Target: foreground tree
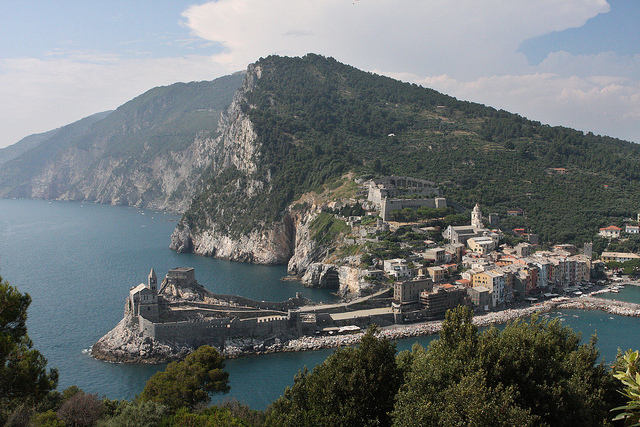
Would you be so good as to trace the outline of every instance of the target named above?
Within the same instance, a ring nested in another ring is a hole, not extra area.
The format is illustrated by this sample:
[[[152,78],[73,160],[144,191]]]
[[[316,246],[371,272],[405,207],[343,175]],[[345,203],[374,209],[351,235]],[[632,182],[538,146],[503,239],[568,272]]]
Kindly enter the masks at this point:
[[[412,361],[405,383],[398,394],[393,420],[397,426],[423,425],[473,425],[480,426],[537,425],[562,426],[566,425],[599,426],[607,423],[609,410],[620,401],[612,373],[602,363],[598,363],[599,355],[593,338],[588,344],[580,345],[580,336],[556,321],[544,321],[534,315],[530,322],[518,321],[508,324],[502,332],[493,327],[480,334],[471,322],[471,311],[467,308],[460,307],[448,312],[439,339],[432,342],[426,351],[417,352],[413,357],[403,356],[404,360]]]
[[[284,395],[271,405],[267,412],[267,425],[282,426],[316,426],[320,425],[333,426],[381,426],[390,425],[390,413],[393,408],[394,397],[402,381],[402,373],[395,360],[395,344],[386,339],[376,338],[377,328],[371,326],[357,348],[346,348],[338,350],[323,362],[315,367],[311,373],[306,371],[298,373],[294,379],[294,385],[286,390]]]
[[[192,409],[210,402],[210,393],[225,393],[229,391],[228,380],[228,373],[224,371],[224,358],[211,346],[202,346],[188,356],[183,361],[170,363],[165,371],[154,374],[146,384],[140,397],[141,401],[152,401],[165,405],[173,412],[182,407],[186,407]]]
[[[166,406],[152,401],[136,402],[132,403],[125,401],[110,401],[106,399],[102,401],[104,406],[115,406],[113,413],[109,416],[105,417],[97,423],[97,427],[154,427],[160,425],[162,421],[167,415],[168,411]]]
[[[83,392],[79,392],[74,395],[63,404],[57,412],[58,417],[69,425],[75,427],[89,427],[94,425],[103,415],[103,404],[96,394],[87,394]]]
[[[639,351],[635,351],[627,350],[623,357],[619,358],[614,376],[623,383],[624,388],[621,392],[623,396],[627,399],[626,405],[612,409],[612,411],[622,411],[613,420],[624,420],[625,426],[640,426],[640,355]]]
[[[27,334],[26,322],[27,316],[27,309],[31,302],[30,296],[19,292],[15,287],[11,286],[0,277],[0,422],[2,422],[7,413],[20,404],[32,404],[41,399],[57,386],[58,374],[56,369],[46,370],[47,361],[40,352],[32,348],[33,344]]]

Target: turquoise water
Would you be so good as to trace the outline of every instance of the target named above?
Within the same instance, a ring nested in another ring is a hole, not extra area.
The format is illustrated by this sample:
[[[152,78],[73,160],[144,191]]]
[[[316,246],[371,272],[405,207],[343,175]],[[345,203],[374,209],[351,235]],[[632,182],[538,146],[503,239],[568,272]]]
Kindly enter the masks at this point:
[[[640,286],[626,284],[624,288],[620,289],[618,293],[608,292],[597,295],[601,298],[616,300],[628,302],[633,303],[640,304]]]
[[[151,266],[161,277],[170,268],[181,266],[195,267],[197,280],[213,292],[237,294],[260,300],[284,300],[298,292],[316,301],[330,301],[336,298],[326,291],[302,288],[299,283],[280,280],[286,273],[285,267],[269,267],[227,262],[185,254],[176,254],[168,249],[169,237],[178,219],[177,215],[102,205],[24,200],[0,200],[0,275],[23,292],[28,292],[33,300],[29,310],[28,329],[36,348],[46,356],[50,367],[58,367],[60,374],[59,390],[75,384],[88,392],[106,396],[113,399],[130,399],[141,392],[148,377],[165,366],[124,365],[104,363],[91,358],[85,351],[121,319],[126,296],[130,287],[145,281]],[[333,349],[313,352],[289,353],[249,357],[226,361],[230,377],[231,393],[214,401],[232,397],[261,410],[282,394],[286,386],[291,385],[296,372],[306,366],[310,369],[331,354]],[[582,332],[585,339],[597,330],[601,352],[607,361],[612,361],[618,348],[640,348],[640,319],[619,317],[596,311],[565,311],[551,316],[562,316],[565,324]],[[398,350],[410,349],[415,341],[427,347],[433,336],[398,341]],[[628,286],[618,297],[637,291],[640,299],[640,288]]]

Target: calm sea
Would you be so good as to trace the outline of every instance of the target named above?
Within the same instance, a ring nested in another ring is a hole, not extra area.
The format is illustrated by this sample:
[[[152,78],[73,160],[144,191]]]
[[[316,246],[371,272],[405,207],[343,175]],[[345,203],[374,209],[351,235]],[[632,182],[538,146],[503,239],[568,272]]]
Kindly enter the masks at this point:
[[[185,254],[177,254],[168,249],[169,237],[178,219],[178,215],[103,205],[29,200],[0,200],[0,275],[21,291],[30,293],[33,301],[29,309],[28,330],[36,348],[47,357],[49,366],[58,368],[60,375],[59,390],[75,384],[88,392],[106,396],[112,399],[130,399],[140,392],[151,375],[166,366],[125,365],[104,363],[91,358],[86,350],[120,321],[129,287],[145,282],[151,266],[161,278],[170,267],[194,266],[198,282],[216,293],[237,294],[259,300],[279,301],[294,296],[297,291],[314,301],[332,301],[336,298],[326,291],[304,288],[297,282],[280,280],[286,275],[286,267],[269,267],[227,262]],[[293,381],[294,374],[305,366],[310,369],[331,354],[332,349],[314,352],[288,353],[228,360],[226,369],[230,372],[231,393],[215,401],[232,397],[261,410],[282,394]],[[597,332],[601,352],[607,361],[613,360],[618,348],[640,348],[640,319],[611,316],[602,312],[565,311],[551,315],[562,317],[564,323],[581,332],[585,338]],[[615,298],[640,301],[640,288],[628,286]],[[409,349],[416,340],[426,346],[434,337],[398,341],[398,350]]]

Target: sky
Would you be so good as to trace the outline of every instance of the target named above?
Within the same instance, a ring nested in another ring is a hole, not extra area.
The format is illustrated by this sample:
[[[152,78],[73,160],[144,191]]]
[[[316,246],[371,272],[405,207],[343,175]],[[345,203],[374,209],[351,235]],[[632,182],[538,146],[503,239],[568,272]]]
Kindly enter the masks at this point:
[[[294,56],[317,53],[364,70],[425,86],[461,99],[482,103],[552,125],[560,125],[640,143],[640,0],[295,0],[220,0],[211,2],[176,0],[39,0],[0,0],[0,148],[16,143],[25,136],[51,130],[98,112],[111,110],[154,87],[179,82],[208,80],[246,69],[247,65],[271,54]]]

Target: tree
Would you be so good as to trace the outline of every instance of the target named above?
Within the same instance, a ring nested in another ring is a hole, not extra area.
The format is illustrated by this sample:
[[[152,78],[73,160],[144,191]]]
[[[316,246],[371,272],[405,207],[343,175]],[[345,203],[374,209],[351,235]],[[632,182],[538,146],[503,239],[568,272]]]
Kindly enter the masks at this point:
[[[625,388],[620,393],[627,398],[627,405],[614,408],[612,411],[622,411],[612,420],[624,420],[625,426],[640,426],[640,355],[638,351],[627,350],[624,356],[618,360],[618,366],[614,374],[615,378],[621,381]]]
[[[118,407],[115,414],[110,418],[99,421],[99,427],[153,427],[158,426],[167,414],[167,407],[153,401],[149,401],[130,403],[126,401],[118,402]]]
[[[234,416],[229,409],[216,406],[212,406],[195,413],[189,411],[185,408],[181,408],[174,414],[164,419],[162,425],[165,427],[187,427],[191,426],[196,427],[250,427],[253,425],[246,420]]]
[[[20,293],[15,287],[11,286],[0,277],[0,404],[6,410],[23,403],[32,404],[41,399],[57,386],[58,374],[56,369],[46,370],[47,361],[40,352],[32,348],[33,344],[27,334],[26,322],[27,316],[27,309],[31,301],[30,295]],[[4,417],[0,413],[0,421]]]
[[[60,419],[64,420],[67,424],[73,427],[87,427],[92,426],[102,417],[103,411],[103,406],[101,400],[94,394],[88,394],[80,392],[75,394],[61,406],[57,413]]]
[[[609,410],[619,399],[615,391],[615,382],[608,368],[598,361],[599,355],[593,338],[588,344],[580,344],[580,336],[568,328],[562,326],[558,320],[548,321],[533,315],[529,322],[518,320],[507,325],[503,331],[491,328],[481,333],[471,324],[471,311],[464,306],[448,312],[438,340],[433,341],[426,351],[416,352],[413,357],[402,356],[404,360],[412,361],[404,384],[398,393],[393,416],[396,426],[423,425],[544,425],[554,426],[571,425],[594,426],[606,423]]]
[[[211,346],[202,346],[188,356],[183,361],[170,363],[165,371],[154,374],[146,384],[140,397],[141,401],[153,401],[165,405],[173,412],[182,407],[195,408],[199,405],[210,403],[210,393],[225,393],[229,391],[228,380],[228,373],[224,371],[224,358]]]
[[[402,381],[402,373],[395,359],[395,344],[386,339],[376,337],[377,328],[373,326],[368,329],[358,348],[347,348],[339,349],[309,373],[306,369],[295,376],[294,385],[286,390],[284,395],[271,405],[267,412],[267,424],[277,426],[314,426],[318,425],[345,426],[390,425],[390,413],[393,408],[394,397]]]

